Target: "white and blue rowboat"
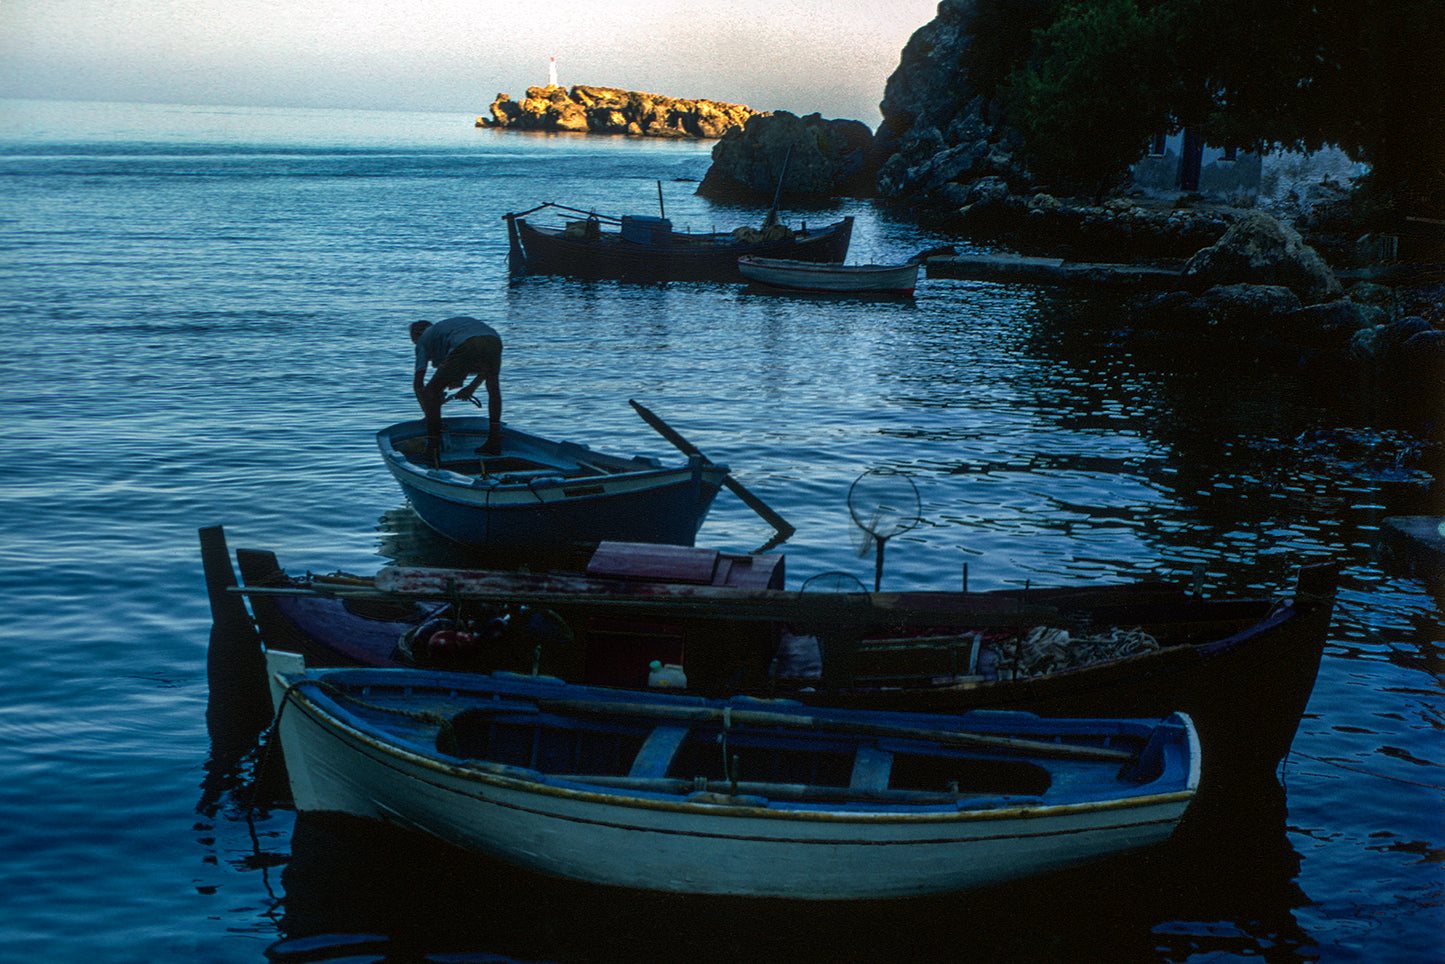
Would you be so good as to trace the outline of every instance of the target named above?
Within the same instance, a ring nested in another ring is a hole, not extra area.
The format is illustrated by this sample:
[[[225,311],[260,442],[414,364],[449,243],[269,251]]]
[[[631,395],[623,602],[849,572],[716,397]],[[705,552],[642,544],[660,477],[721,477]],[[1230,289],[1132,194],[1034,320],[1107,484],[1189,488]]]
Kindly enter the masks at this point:
[[[552,441],[502,426],[500,455],[484,455],[480,450],[489,435],[486,417],[443,418],[442,450],[435,460],[425,459],[426,430],[421,420],[386,427],[375,436],[384,461],[423,523],[451,540],[478,549],[537,550],[608,541],[669,544],[691,546],[729,470],[698,456],[670,468],[649,457],[625,458],[604,454],[573,442]]]
[[[675,692],[618,690],[563,683],[550,677],[462,674],[403,669],[311,669],[295,654],[273,651],[266,657],[279,734],[297,810],[349,814],[421,831],[460,847],[549,875],[610,886],[668,892],[829,900],[889,898],[957,891],[1066,868],[1160,843],[1170,835],[1197,790],[1200,768],[1197,737],[1189,717],[1176,713],[1162,721],[1045,719],[1024,713],[978,712],[957,716],[830,709],[742,698],[722,702]]]

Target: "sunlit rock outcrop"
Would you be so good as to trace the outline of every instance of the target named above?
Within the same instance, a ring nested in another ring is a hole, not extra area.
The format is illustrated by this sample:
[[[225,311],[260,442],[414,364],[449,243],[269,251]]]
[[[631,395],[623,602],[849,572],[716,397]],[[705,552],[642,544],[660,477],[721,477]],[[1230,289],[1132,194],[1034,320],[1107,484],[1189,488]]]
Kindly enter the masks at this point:
[[[555,86],[529,87],[523,101],[514,101],[506,93],[499,93],[490,109],[491,116],[477,118],[477,126],[532,131],[565,131],[604,134],[678,138],[715,139],[741,126],[757,112],[746,106],[706,100],[691,100],[613,88],[575,85],[569,89]]]

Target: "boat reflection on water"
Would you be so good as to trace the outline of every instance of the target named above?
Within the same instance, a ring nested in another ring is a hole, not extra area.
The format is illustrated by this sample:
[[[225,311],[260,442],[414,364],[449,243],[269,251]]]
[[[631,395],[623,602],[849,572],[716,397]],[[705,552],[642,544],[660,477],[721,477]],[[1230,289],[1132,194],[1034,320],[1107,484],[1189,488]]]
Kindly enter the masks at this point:
[[[1315,948],[1291,913],[1308,902],[1295,883],[1300,859],[1287,838],[1285,791],[1272,777],[1265,783],[1200,796],[1172,839],[1153,850],[1015,884],[938,897],[883,901],[823,902],[694,897],[598,887],[539,876],[394,827],[337,815],[298,814],[284,876],[282,938],[267,953],[273,961],[360,959],[473,961],[632,962],[719,961],[828,962],[843,960],[974,961],[1180,960],[1196,954],[1266,955],[1270,961],[1311,961]]]
[[[377,556],[381,559],[376,568],[384,566],[543,572],[550,571],[579,572],[584,569],[594,545],[585,544],[541,550],[480,549],[453,542],[427,526],[409,505],[401,505],[382,514],[375,529],[378,537]]]
[[[1227,788],[1206,787],[1198,794],[1175,833],[1157,859],[1171,862],[1159,879],[1160,891],[1151,897],[1157,921],[1150,924],[1158,959],[1181,960],[1197,955],[1263,956],[1272,961],[1315,961],[1319,949],[1293,913],[1312,902],[1297,884],[1302,859],[1288,837],[1287,791],[1274,776],[1231,783]]]
[[[379,539],[377,553],[387,564],[401,566],[429,566],[447,568],[476,568],[484,563],[490,567],[513,569],[526,559],[521,553],[498,550],[485,551],[465,546],[447,539],[425,524],[408,503],[383,512],[379,519],[376,530]]]

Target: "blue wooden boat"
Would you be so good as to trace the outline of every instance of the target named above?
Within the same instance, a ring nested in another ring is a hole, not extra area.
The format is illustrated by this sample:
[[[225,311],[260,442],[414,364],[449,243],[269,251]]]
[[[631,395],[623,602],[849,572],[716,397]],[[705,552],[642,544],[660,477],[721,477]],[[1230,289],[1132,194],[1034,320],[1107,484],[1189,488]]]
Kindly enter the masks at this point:
[[[693,233],[674,230],[671,220],[658,216],[604,216],[550,203],[522,212],[503,216],[508,225],[510,260],[514,270],[531,273],[653,280],[693,279],[739,281],[738,259],[746,254],[813,262],[841,262],[846,259],[854,221],[851,215],[828,225],[792,229],[771,221],[759,230],[745,227],[726,232]],[[565,216],[556,226],[533,223],[527,216],[549,208]]]
[[[426,429],[421,420],[400,423],[381,430],[376,438],[382,457],[421,520],[450,540],[478,549],[526,551],[608,541],[647,542],[691,546],[721,486],[728,477],[728,468],[697,457],[671,467],[648,457],[625,458],[602,453],[573,442],[557,442],[502,426],[499,455],[485,455],[480,451],[489,434],[487,417],[444,418],[442,448],[435,460],[425,459]]]
[[[1160,720],[1049,720],[1021,713],[974,713],[958,716],[819,709],[785,701],[727,700],[581,686],[546,677],[385,669],[309,670],[294,653],[268,653],[268,672],[293,799],[300,812],[334,812],[396,824],[545,874],[605,885],[666,892],[823,900],[892,898],[957,891],[1058,870],[1157,844],[1171,835],[1199,786],[1201,759],[1192,723],[1179,713]]]

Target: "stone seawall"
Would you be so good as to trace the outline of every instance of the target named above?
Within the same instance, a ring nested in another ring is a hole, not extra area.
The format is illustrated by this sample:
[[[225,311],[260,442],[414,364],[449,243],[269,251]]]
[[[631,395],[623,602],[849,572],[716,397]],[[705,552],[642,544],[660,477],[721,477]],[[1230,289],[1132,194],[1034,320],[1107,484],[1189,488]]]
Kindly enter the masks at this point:
[[[690,100],[612,88],[575,85],[570,88],[552,86],[527,88],[526,97],[519,102],[500,92],[490,108],[490,117],[479,117],[475,126],[530,131],[564,131],[599,134],[702,139],[721,138],[729,129],[740,128],[756,113],[750,107],[706,100]]]

